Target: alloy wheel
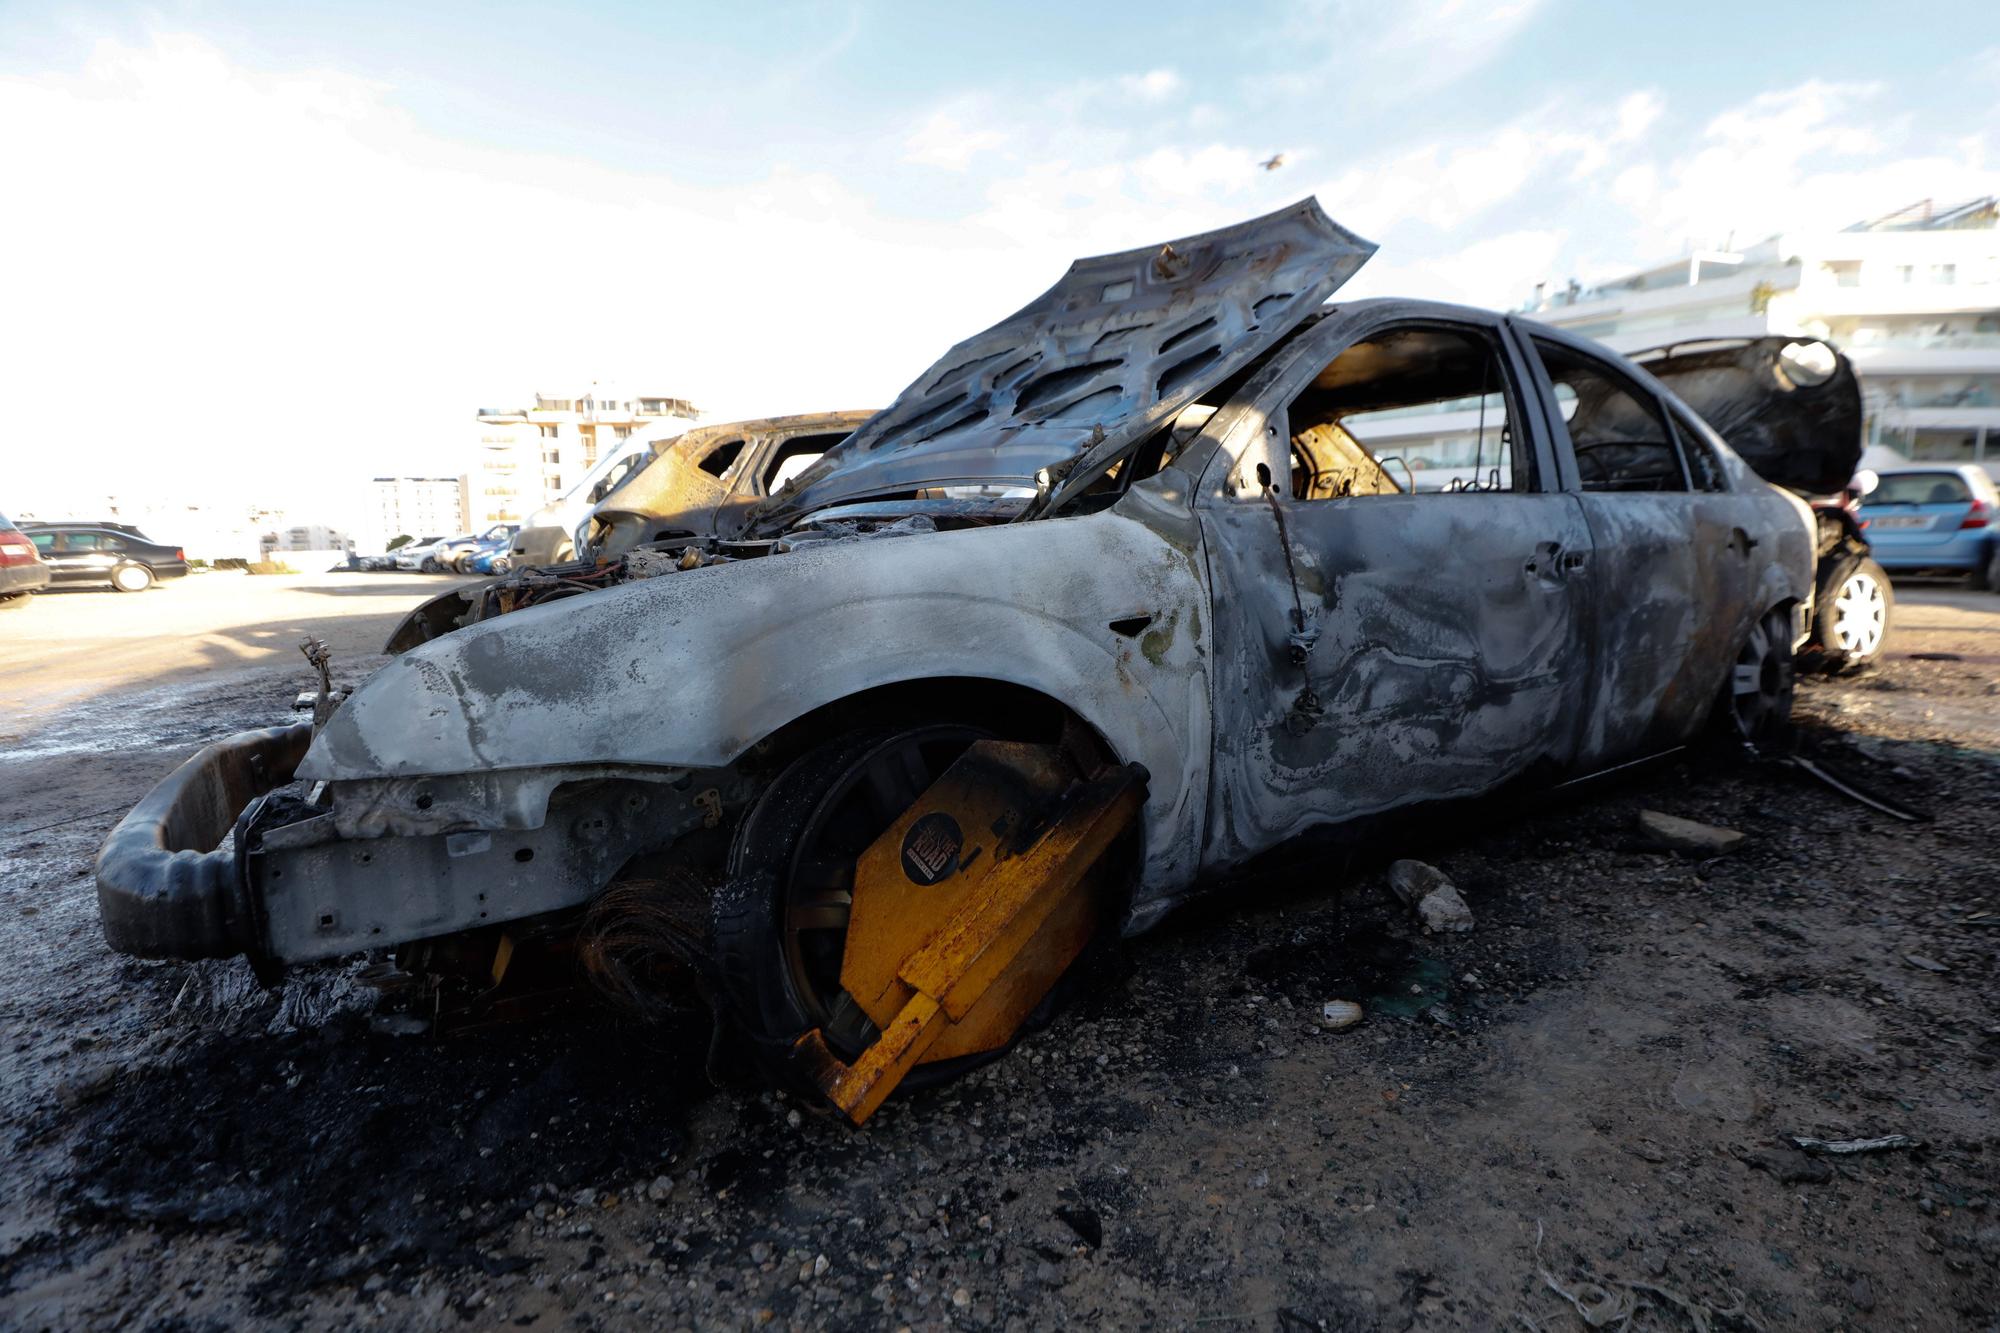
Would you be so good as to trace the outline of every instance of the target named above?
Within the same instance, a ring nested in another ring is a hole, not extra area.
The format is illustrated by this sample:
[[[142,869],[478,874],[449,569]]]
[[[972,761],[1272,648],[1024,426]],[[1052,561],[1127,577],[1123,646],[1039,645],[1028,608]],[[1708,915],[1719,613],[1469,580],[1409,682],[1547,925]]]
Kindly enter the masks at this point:
[[[1767,743],[1781,734],[1789,719],[1794,687],[1794,671],[1784,630],[1785,618],[1781,611],[1754,625],[1737,654],[1731,677],[1731,710],[1738,736],[1752,747]]]

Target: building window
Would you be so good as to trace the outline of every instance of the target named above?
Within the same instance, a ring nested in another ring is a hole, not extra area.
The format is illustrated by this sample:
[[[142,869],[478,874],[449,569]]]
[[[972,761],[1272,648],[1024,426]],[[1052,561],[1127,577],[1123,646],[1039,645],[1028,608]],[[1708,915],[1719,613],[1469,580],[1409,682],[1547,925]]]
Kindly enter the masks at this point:
[[[1909,456],[1913,461],[1950,463],[1971,463],[1977,461],[1977,434],[1976,430],[1919,428],[1910,432]]]
[[[1896,271],[1899,282],[1906,285],[1913,282],[1914,274],[1914,265],[1898,265]]]
[[[632,427],[628,425],[619,425],[614,427],[614,431],[616,438],[623,440],[629,438],[632,432]]]
[[[542,424],[538,426],[539,434],[545,438],[555,438],[558,434],[558,426],[551,424]]]
[[[1949,285],[1955,284],[1956,276],[1956,265],[1951,263],[1932,265],[1931,272],[1931,280],[1935,283]]]

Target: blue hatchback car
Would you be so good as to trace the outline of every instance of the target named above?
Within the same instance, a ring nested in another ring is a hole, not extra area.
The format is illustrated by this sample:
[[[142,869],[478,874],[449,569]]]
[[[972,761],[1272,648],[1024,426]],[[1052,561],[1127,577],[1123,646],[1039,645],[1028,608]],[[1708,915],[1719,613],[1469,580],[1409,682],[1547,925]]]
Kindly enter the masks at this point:
[[[1936,465],[1881,472],[1878,486],[1865,497],[1857,514],[1876,561],[1892,574],[1957,573],[1970,576],[1974,583],[2000,590],[2000,492],[1986,472],[1977,466]]]

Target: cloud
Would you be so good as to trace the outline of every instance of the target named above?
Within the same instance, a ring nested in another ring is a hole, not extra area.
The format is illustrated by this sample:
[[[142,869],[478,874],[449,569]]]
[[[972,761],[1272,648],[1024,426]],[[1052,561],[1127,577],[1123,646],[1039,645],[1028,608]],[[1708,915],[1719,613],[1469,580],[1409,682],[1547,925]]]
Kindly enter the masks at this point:
[[[1380,102],[1405,101],[1456,83],[1500,56],[1511,41],[1541,10],[1546,0],[1405,0],[1389,5],[1376,0],[1298,0],[1283,28],[1290,54],[1285,69],[1270,79],[1270,86],[1288,96],[1325,96],[1331,88]]]
[[[99,495],[102,487],[224,499],[306,497],[376,472],[456,469],[476,431],[473,409],[600,380],[693,399],[721,417],[881,403],[968,329],[967,311],[1000,316],[1058,272],[1071,251],[1058,233],[1046,253],[954,218],[891,218],[842,175],[777,166],[743,187],[699,187],[656,173],[623,172],[559,156],[488,150],[431,137],[393,106],[383,86],[325,70],[270,74],[244,68],[200,40],[164,37],[142,46],[104,45],[71,73],[0,78],[0,121],[37,131],[0,137],[0,180],[34,183],[36,203],[0,220],[11,262],[0,356],[10,394],[9,492]]]
[[[1157,68],[1141,74],[1121,76],[1117,81],[1118,90],[1129,99],[1149,103],[1161,102],[1182,92],[1185,86],[1182,77],[1171,68]]]
[[[1906,118],[1884,109],[1886,88],[1875,83],[1833,83],[1811,80],[1793,87],[1761,93],[1712,116],[1685,149],[1624,169],[1610,182],[1607,197],[1630,214],[1639,250],[1630,261],[1646,262],[1692,245],[1743,244],[1782,230],[1839,227],[1925,197],[1967,197],[1992,190],[1995,176],[1985,135],[1974,132],[1940,151],[1914,134]]]
[[[979,154],[998,150],[1007,144],[1008,136],[999,130],[970,128],[960,118],[968,112],[964,110],[941,109],[932,113],[904,142],[904,159],[909,162],[956,172],[965,172]]]

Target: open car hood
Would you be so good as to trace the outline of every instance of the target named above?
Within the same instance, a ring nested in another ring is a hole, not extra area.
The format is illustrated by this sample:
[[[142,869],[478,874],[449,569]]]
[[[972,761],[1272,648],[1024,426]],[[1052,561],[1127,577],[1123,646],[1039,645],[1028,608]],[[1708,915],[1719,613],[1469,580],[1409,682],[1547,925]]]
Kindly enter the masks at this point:
[[[1813,494],[1829,494],[1848,485],[1863,453],[1863,410],[1858,382],[1850,361],[1830,344],[1809,337],[1767,336],[1757,338],[1692,341],[1635,353],[1631,356],[1699,415],[1767,482]]]
[[[1280,340],[1364,264],[1376,247],[1333,222],[1309,198],[1266,216],[1168,243],[1076,261],[1054,287],[1010,317],[957,345],[853,435],[750,515],[751,531],[772,534],[807,512],[849,500],[948,485],[1033,485],[1037,473],[1088,452],[1111,457],[1126,442],[1142,438]]]

